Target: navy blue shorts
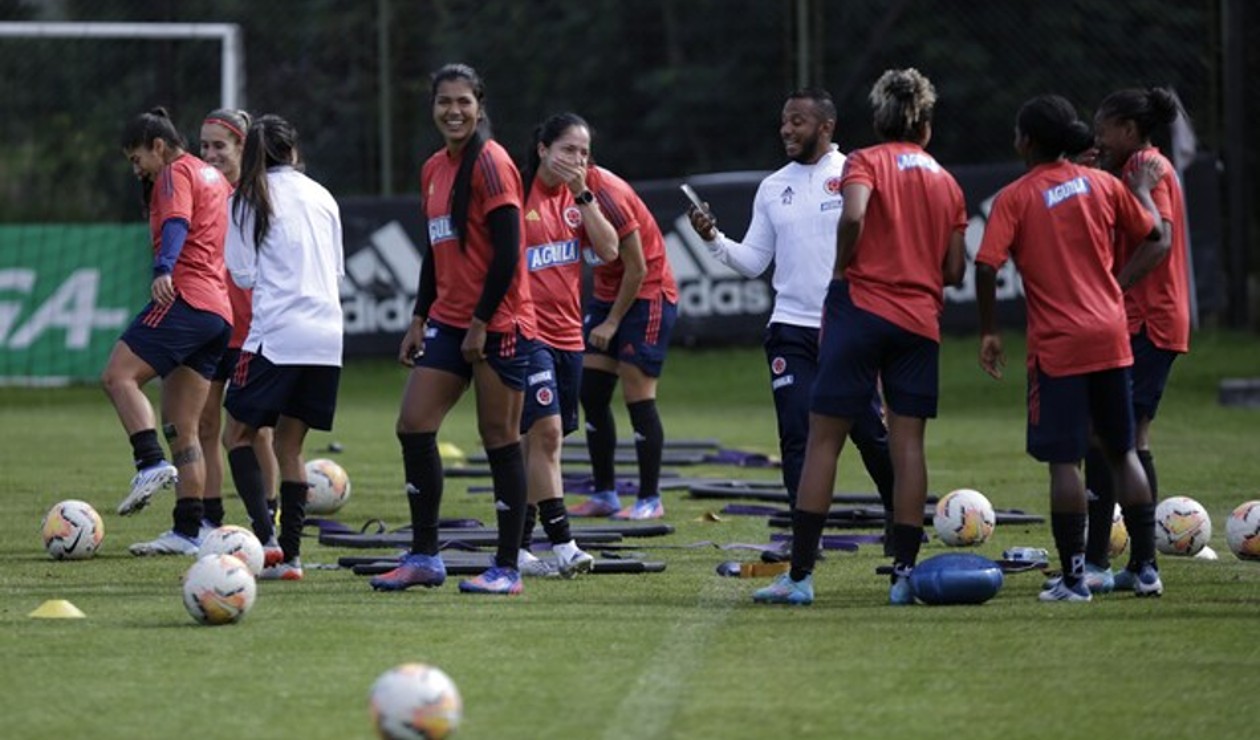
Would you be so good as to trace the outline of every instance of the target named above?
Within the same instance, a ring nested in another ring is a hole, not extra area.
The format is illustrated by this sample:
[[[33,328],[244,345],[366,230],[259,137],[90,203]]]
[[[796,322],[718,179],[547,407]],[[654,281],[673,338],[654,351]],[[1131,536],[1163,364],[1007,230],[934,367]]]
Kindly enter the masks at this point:
[[[660,377],[669,341],[677,316],[677,304],[669,302],[659,295],[656,299],[636,299],[623,318],[607,350],[601,350],[591,345],[589,339],[590,331],[601,324],[606,319],[613,304],[608,302],[592,300],[584,318],[583,330],[587,354],[607,356],[637,367],[650,377],[656,378]]]
[[[214,382],[225,382],[229,380],[234,372],[241,353],[241,348],[228,348],[225,349],[210,379]]]
[[[229,384],[224,405],[233,418],[254,428],[274,427],[280,415],[300,420],[312,429],[331,430],[335,411],[341,368],[336,366],[302,365],[276,365],[261,354],[242,351]]]
[[[529,372],[529,361],[534,342],[515,332],[511,333],[487,332],[484,350],[486,360],[507,387],[517,391],[524,390]],[[426,326],[424,353],[414,361],[416,366],[446,371],[455,374],[467,381],[471,381],[474,367],[464,359],[460,348],[468,330],[430,320]]]
[[[1091,430],[1105,450],[1118,454],[1134,447],[1134,420],[1131,401],[1129,368],[1118,368],[1085,374],[1057,377],[1046,376],[1037,366],[1029,369],[1028,396],[1027,452],[1038,461],[1049,463],[1074,463],[1084,459],[1091,442]]]
[[[1170,374],[1171,368],[1179,353],[1159,348],[1152,343],[1144,329],[1130,338],[1134,361],[1132,369],[1132,400],[1135,419],[1154,419]]]
[[[134,353],[164,378],[179,366],[187,366],[207,379],[211,379],[230,338],[232,326],[218,314],[194,308],[178,297],[164,309],[152,301],[136,316],[120,338]]]
[[[522,415],[521,432],[526,433],[535,422],[549,416],[560,415],[562,434],[567,436],[578,428],[579,393],[582,370],[582,353],[578,351],[567,351],[554,348],[540,341],[536,343],[530,354],[529,372]]]
[[[898,415],[919,418],[936,417],[939,391],[939,343],[904,329],[881,317],[855,306],[850,299],[847,281],[833,280],[829,287],[824,307],[823,326],[820,338],[819,369],[811,394],[810,411],[823,415],[856,420],[870,413],[878,385],[882,381],[885,402],[890,410]]]

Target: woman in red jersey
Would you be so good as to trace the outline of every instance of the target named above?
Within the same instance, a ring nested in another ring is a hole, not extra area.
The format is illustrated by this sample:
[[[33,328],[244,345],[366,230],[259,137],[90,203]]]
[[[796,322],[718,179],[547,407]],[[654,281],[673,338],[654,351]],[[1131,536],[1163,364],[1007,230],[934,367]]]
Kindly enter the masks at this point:
[[[116,343],[101,380],[131,440],[137,472],[129,493],[117,509],[124,516],[145,507],[155,492],[174,483],[177,495],[173,528],[152,541],[133,544],[129,550],[136,555],[195,554],[199,547],[205,467],[198,434],[198,421],[208,393],[210,379],[229,339],[232,316],[227,294],[223,256],[230,185],[218,170],[188,153],[167,112],[159,107],[130,121],[124,130],[121,148],[144,187],[154,254],[151,300]],[[161,394],[163,430],[171,450],[172,462],[166,461],[158,441],[153,410],[140,388],[155,377],[163,378]]]
[[[532,345],[536,337],[535,317],[522,250],[522,187],[519,173],[505,149],[488,136],[483,84],[475,71],[466,65],[450,63],[433,74],[431,92],[433,120],[446,145],[422,166],[421,195],[428,228],[429,253],[422,266],[415,314],[400,347],[400,361],[412,368],[405,388],[396,429],[402,448],[413,535],[411,551],[397,568],[370,581],[377,590],[401,590],[416,585],[439,586],[447,573],[438,553],[438,517],[444,478],[435,437],[444,418],[472,381],[476,389],[478,426],[492,471],[499,542],[493,566],[482,575],[460,582],[461,592],[519,594],[522,588],[517,564],[526,502],[526,479],[520,440],[522,403]]]
[[[1190,295],[1186,217],[1182,190],[1173,165],[1152,144],[1152,134],[1168,127],[1180,113],[1180,105],[1171,91],[1161,88],[1119,90],[1105,97],[1095,116],[1094,127],[1101,167],[1123,177],[1148,160],[1158,162],[1164,175],[1151,191],[1165,234],[1160,242],[1118,239],[1118,263],[1126,267],[1116,275],[1124,293],[1130,343],[1133,352],[1132,387],[1136,453],[1148,479],[1153,500],[1158,502],[1158,481],[1150,443],[1150,430],[1175,359],[1189,350],[1190,320]],[[1102,452],[1092,449],[1086,459],[1086,487],[1094,494],[1089,503],[1089,535],[1087,547],[1087,583],[1096,590],[1132,590],[1134,578],[1127,570],[1111,577],[1108,551],[1115,496]]]
[[[810,604],[813,600],[812,574],[819,540],[830,507],[838,457],[855,419],[865,412],[880,383],[888,410],[889,445],[894,471],[894,515],[890,535],[894,564],[890,604],[913,604],[908,580],[923,536],[923,510],[927,487],[924,441],[926,421],[937,413],[940,328],[944,285],[961,281],[965,262],[963,234],[966,224],[965,204],[958,183],[924,149],[931,137],[931,119],[937,95],[930,81],[915,69],[885,71],[870,93],[876,131],[883,143],[849,154],[841,181],[844,203],[837,231],[837,257],[824,308],[818,375],[814,385],[805,462],[793,519],[792,570],[753,595],[759,603]]]
[[[556,557],[556,567],[562,576],[571,577],[590,568],[594,558],[579,549],[572,538],[563,497],[560,455],[564,437],[577,428],[583,349],[581,285],[583,246],[590,246],[601,260],[610,262],[618,258],[618,235],[587,186],[587,174],[591,161],[591,129],[584,119],[570,112],[551,116],[536,128],[524,176],[525,204],[525,256],[540,337],[532,353],[522,421],[529,498],[518,565],[523,575],[552,573],[551,566],[528,551],[536,519],[541,521]]]
[[[1030,171],[1000,191],[995,199],[976,260],[976,285],[982,337],[979,363],[991,376],[1000,377],[1005,355],[993,321],[997,268],[1013,257],[1024,281],[1028,318],[1028,407],[1027,452],[1049,467],[1052,529],[1064,574],[1039,594],[1042,601],[1089,601],[1092,595],[1085,582],[1086,495],[1079,468],[1093,436],[1104,452],[1132,540],[1131,563],[1138,595],[1159,595],[1163,588],[1155,562],[1154,509],[1147,481],[1134,451],[1129,372],[1132,359],[1120,286],[1113,275],[1113,234],[1135,242],[1161,239],[1157,210],[1148,193],[1155,180],[1152,168],[1140,168],[1131,179],[1137,198],[1112,174],[1072,163],[1066,158],[1090,146],[1090,131],[1064,98],[1052,95],[1035,98],[1023,104],[1017,117],[1015,146]]]
[[[222,407],[227,381],[233,370],[248,332],[251,318],[251,293],[236,286],[232,280],[226,280],[233,317],[232,336],[212,378],[208,397],[200,419],[199,434],[206,467],[206,479],[203,497],[204,516],[207,527],[217,527],[223,524],[224,514],[221,496],[224,470],[219,445],[227,447],[233,477],[240,487],[242,480],[256,478],[267,499],[269,511],[251,511],[251,500],[242,495],[249,516],[269,555],[269,566],[279,558],[280,549],[265,536],[268,530],[259,526],[260,518],[274,517],[274,499],[278,475],[277,465],[271,442],[272,428],[259,429],[253,446],[238,446],[233,443],[244,431],[230,419],[225,433],[222,422]],[[218,109],[209,113],[203,121],[200,132],[200,158],[220,171],[234,188],[241,176],[241,159],[246,133],[253,119],[245,110]]]

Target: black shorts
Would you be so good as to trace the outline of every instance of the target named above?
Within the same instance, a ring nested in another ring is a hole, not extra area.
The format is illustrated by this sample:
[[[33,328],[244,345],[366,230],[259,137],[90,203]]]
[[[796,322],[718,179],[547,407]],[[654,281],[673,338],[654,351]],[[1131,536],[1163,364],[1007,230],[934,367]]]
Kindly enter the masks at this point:
[[[151,302],[138,314],[119,339],[163,378],[180,366],[187,366],[207,379],[211,379],[231,336],[231,325],[217,314],[192,307],[178,296],[172,303],[164,307]]]
[[[279,417],[284,416],[300,420],[313,429],[331,431],[335,412],[341,368],[337,366],[303,365],[275,365],[261,354],[242,351],[228,388],[224,405],[233,418],[253,428],[274,427]]]

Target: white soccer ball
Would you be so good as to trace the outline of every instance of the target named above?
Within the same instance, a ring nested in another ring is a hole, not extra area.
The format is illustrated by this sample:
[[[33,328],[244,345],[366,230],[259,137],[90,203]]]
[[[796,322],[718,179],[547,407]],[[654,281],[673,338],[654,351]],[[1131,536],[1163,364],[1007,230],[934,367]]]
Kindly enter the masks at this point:
[[[252,531],[236,525],[224,525],[209,532],[202,540],[198,553],[199,557],[214,554],[226,554],[237,558],[245,564],[253,576],[258,577],[264,566],[264,553],[261,543]]]
[[[336,512],[346,503],[351,493],[351,483],[345,470],[337,463],[328,459],[316,459],[307,462],[305,468],[309,488],[306,503],[306,514],[331,514]]]
[[[420,663],[408,663],[396,667],[382,674],[373,684],[370,694],[370,706],[373,722],[380,737],[389,740],[438,740],[452,736],[458,728],[462,717],[462,700],[454,682],[441,669]]]
[[[1254,500],[1243,503],[1234,510],[1227,521],[1226,536],[1228,547],[1240,560],[1260,560],[1260,500]]]
[[[1211,520],[1203,506],[1193,499],[1185,496],[1174,496],[1159,502],[1155,514],[1155,538],[1158,551],[1165,554],[1192,556],[1197,554],[1210,540],[1212,532]]]
[[[1121,507],[1117,504],[1114,508],[1108,551],[1110,558],[1118,558],[1126,552],[1129,544],[1130,538],[1123,516]]]
[[[933,524],[939,538],[946,544],[952,546],[974,546],[984,543],[992,535],[996,522],[995,510],[989,500],[980,492],[970,489],[958,489],[947,494],[937,502],[933,520]]]
[[[104,536],[103,522],[97,511],[89,504],[80,500],[71,499],[59,502],[49,509],[43,519],[41,526],[43,544],[49,555],[55,560],[69,560],[86,559],[92,557],[100,546]]]
[[[221,625],[240,621],[253,606],[256,595],[255,578],[244,563],[236,557],[224,554],[210,554],[199,558],[185,574],[183,584],[183,602],[189,614],[199,623],[209,625]]]

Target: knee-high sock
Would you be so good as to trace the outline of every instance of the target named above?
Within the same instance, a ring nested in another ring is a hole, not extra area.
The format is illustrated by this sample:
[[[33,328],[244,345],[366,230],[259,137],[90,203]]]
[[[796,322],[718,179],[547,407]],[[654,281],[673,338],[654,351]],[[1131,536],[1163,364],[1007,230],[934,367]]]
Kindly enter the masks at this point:
[[[580,395],[586,426],[586,441],[597,491],[616,491],[615,468],[616,438],[615,422],[611,407],[611,398],[617,383],[616,374],[587,368],[583,370]]]
[[[1153,504],[1158,504],[1158,484],[1156,470],[1152,452],[1149,449],[1145,450],[1137,450],[1137,455],[1140,463],[1147,477]]]
[[[412,552],[416,554],[438,555],[438,529],[439,513],[443,489],[443,470],[434,432],[417,433],[397,433],[401,444],[412,529]]]
[[[307,483],[299,481],[282,481],[280,485],[280,532],[278,538],[286,562],[292,560],[300,555],[301,535],[304,523],[306,500],[309,488]]]
[[[533,531],[537,523],[538,518],[539,506],[532,503],[527,503],[525,510],[522,527],[521,550],[530,550],[532,546]]]
[[[1064,583],[1074,587],[1084,576],[1084,563],[1086,515],[1077,513],[1059,513],[1051,511],[1052,532],[1059,555]]]
[[[571,541],[572,536],[567,513],[563,498],[552,498],[540,502],[537,507],[538,516],[541,521],[549,541],[553,546]]]
[[[498,535],[498,546],[495,561],[498,566],[516,568],[527,499],[527,487],[523,456],[520,443],[516,442],[499,448],[486,450],[493,481]]]
[[[176,500],[173,512],[173,531],[192,539],[196,539],[199,533],[201,521],[203,517],[203,507],[201,498],[180,498]]]
[[[257,456],[252,446],[246,445],[229,450],[228,460],[235,487],[250,520],[252,529],[262,544],[266,544],[275,536],[274,515],[267,506],[266,495],[262,473]]]
[[[659,496],[659,483],[664,441],[664,434],[654,398],[628,404],[627,408],[635,433],[635,443],[640,479],[638,498],[644,498]]]
[[[816,561],[818,547],[822,531],[826,521],[826,514],[805,511],[798,508],[792,511],[793,538],[792,543],[792,556],[790,576],[794,581],[800,581],[813,572]]]
[[[1105,568],[1110,566],[1110,538],[1116,497],[1113,486],[1111,470],[1101,450],[1091,447],[1085,459],[1085,484],[1090,496],[1088,502],[1088,529],[1086,547],[1086,561],[1094,565]]]

